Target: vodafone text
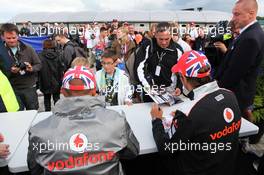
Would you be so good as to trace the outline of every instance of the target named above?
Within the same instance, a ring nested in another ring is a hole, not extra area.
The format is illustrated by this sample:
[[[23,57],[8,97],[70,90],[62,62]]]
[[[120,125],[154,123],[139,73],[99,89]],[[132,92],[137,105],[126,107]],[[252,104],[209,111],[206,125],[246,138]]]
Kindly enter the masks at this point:
[[[219,139],[223,137],[225,137],[231,134],[240,129],[241,124],[241,120],[237,121],[239,122],[233,122],[231,126],[227,127],[229,126],[224,126],[226,127],[222,130],[212,134],[210,134],[211,139],[214,140]]]
[[[65,160],[59,160],[51,162],[48,162],[48,167],[49,171],[62,170],[66,168],[68,169],[72,169],[85,166],[89,164],[98,164],[104,162],[110,161],[114,159],[115,158],[115,154],[113,151],[109,151],[107,152],[94,153],[92,154],[87,152],[75,157],[73,156],[69,156],[69,158]]]

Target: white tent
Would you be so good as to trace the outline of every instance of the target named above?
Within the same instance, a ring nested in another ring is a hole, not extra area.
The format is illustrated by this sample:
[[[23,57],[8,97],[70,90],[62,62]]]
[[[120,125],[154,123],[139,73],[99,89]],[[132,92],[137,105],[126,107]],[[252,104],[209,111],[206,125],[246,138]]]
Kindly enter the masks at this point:
[[[91,22],[95,21],[100,22],[112,21],[114,19],[118,19],[119,21],[136,22],[154,22],[171,21],[175,21],[181,23],[193,22],[202,23],[215,23],[221,20],[231,20],[231,14],[229,13],[218,11],[158,11],[128,11],[124,12],[118,11],[82,11],[80,12],[58,12],[54,13],[48,12],[43,12],[25,13],[19,14],[12,18],[9,22],[21,23],[26,21],[30,21],[34,23],[54,22],[77,23],[87,22]]]

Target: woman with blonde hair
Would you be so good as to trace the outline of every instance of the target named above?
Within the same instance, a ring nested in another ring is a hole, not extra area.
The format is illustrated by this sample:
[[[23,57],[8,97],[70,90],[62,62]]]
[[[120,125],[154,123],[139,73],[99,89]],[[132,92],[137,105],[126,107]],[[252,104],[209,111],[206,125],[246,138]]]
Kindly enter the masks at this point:
[[[125,27],[119,27],[117,31],[117,40],[116,40],[112,43],[111,50],[112,50],[117,53],[116,54],[119,60],[118,61],[118,66],[121,70],[125,70],[125,63],[128,59],[131,54],[132,54],[134,49],[135,49],[136,45],[134,41],[129,38],[128,34],[129,32],[127,28]]]
[[[77,57],[72,61],[71,66],[71,67],[80,66],[84,66],[89,67],[90,65],[88,59],[83,57]]]

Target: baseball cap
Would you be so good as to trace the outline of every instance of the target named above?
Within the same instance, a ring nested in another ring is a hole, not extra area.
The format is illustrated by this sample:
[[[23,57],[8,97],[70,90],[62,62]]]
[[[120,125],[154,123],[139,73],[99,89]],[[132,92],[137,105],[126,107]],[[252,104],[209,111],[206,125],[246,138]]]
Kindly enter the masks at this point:
[[[210,75],[211,68],[210,64],[207,58],[203,53],[196,51],[192,50],[192,51],[185,52],[180,58],[178,61],[178,63],[173,66],[171,70],[174,73],[180,73],[185,76],[188,77],[194,77],[201,78],[206,77]],[[199,73],[199,70],[204,67],[207,67],[205,66],[209,66],[210,68],[207,72],[203,73]]]
[[[118,20],[117,19],[113,19],[112,22],[118,22]]]
[[[96,88],[96,82],[94,74],[90,71],[88,67],[82,66],[75,66],[74,68],[70,68],[64,75],[62,83],[62,88],[72,90],[87,90]],[[71,86],[70,81],[74,79],[79,79],[83,81],[83,85],[72,85]]]

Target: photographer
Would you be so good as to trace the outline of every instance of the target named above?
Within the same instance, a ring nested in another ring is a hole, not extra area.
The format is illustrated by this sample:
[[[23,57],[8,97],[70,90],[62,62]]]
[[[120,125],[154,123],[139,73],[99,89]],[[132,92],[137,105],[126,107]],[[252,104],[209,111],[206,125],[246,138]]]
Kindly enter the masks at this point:
[[[19,31],[16,25],[10,23],[2,24],[1,30],[1,34],[4,41],[5,47],[7,48],[11,61],[11,74],[9,80],[16,94],[20,99],[24,107],[28,110],[38,109],[38,99],[36,91],[37,73],[41,68],[41,63],[35,51],[30,46],[26,45],[18,40]]]
[[[232,34],[230,33],[234,30],[234,26],[232,22],[224,21],[219,21],[216,25],[216,27],[211,29],[210,30],[209,36],[208,39],[209,43],[207,43],[205,48],[205,53],[212,67],[212,72],[211,74],[214,79],[215,77],[217,72],[222,62],[225,55],[225,53],[228,47],[233,40]]]
[[[240,29],[235,27],[234,23],[232,22],[234,21],[230,21],[229,25],[231,29],[230,29],[232,33],[232,36],[229,40],[228,38],[228,42],[216,41],[214,44],[214,45],[220,52],[224,54],[226,53],[229,46],[233,41],[234,40],[237,38],[240,33]]]

